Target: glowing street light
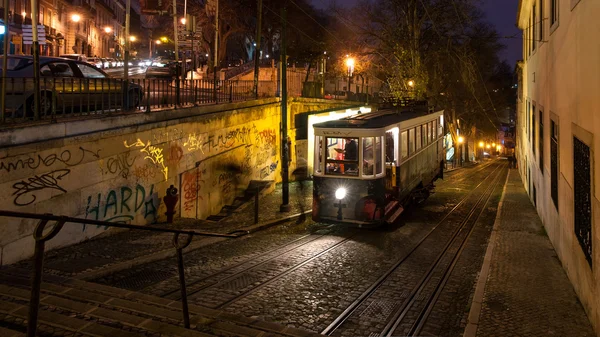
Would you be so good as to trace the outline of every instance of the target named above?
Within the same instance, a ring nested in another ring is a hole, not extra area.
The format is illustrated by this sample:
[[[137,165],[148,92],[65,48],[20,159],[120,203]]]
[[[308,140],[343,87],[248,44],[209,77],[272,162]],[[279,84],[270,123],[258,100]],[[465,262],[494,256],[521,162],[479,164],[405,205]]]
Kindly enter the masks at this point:
[[[186,23],[186,18],[181,18],[181,20],[180,20],[183,25],[187,24]]]
[[[166,37],[161,37],[160,40],[165,43],[168,42],[168,38]]]
[[[464,137],[460,136],[459,138],[458,136],[458,143],[461,144],[464,142]]]
[[[136,37],[134,36],[130,36],[129,39],[131,42],[135,42],[136,41]]]
[[[110,33],[112,32],[112,28],[107,26],[107,27],[104,28],[104,30],[106,33]]]
[[[486,148],[489,149],[491,148],[491,145],[489,144],[487,144]]]
[[[409,80],[407,84],[408,84],[408,86],[412,88],[413,86],[414,88],[415,82],[413,80]]]
[[[492,147],[495,147],[497,145],[494,143],[492,143]]]
[[[483,148],[484,146],[484,142],[481,141],[479,144],[479,147]]]
[[[81,20],[81,16],[78,14],[73,14],[71,17],[71,19],[72,21],[77,23],[78,22]]]
[[[161,40],[157,40],[156,39],[155,44],[160,45],[162,43]]]

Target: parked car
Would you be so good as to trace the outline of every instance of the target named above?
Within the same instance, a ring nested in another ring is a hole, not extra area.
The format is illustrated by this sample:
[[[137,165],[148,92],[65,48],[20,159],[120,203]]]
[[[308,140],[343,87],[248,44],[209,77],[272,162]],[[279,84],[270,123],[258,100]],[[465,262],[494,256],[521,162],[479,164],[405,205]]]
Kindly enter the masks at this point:
[[[105,58],[101,58],[102,64],[103,64],[102,68],[105,69],[110,68],[110,63],[109,59]]]
[[[171,60],[157,60],[159,61],[152,62],[152,64],[146,68],[146,78],[161,77],[166,77],[171,78],[176,75],[176,65],[175,61]]]
[[[107,60],[108,60],[110,68],[114,68],[117,67],[118,63],[116,59],[112,58],[108,58]]]
[[[78,61],[87,62],[87,56],[84,54],[61,54],[63,55],[59,55],[59,57],[66,58]]]
[[[133,83],[127,83],[128,102],[123,106],[124,83],[123,79],[111,78],[103,71],[85,62],[65,58],[49,57],[40,57],[40,115],[50,115],[54,108],[57,113],[67,113],[73,111],[86,111],[105,110],[117,108],[131,109],[139,106],[143,95],[142,87]],[[15,112],[14,117],[30,117],[34,115],[34,84],[33,79],[34,75],[33,58],[29,56],[8,56],[7,63],[7,82],[6,95],[11,98],[6,100],[7,110]]]
[[[101,59],[100,58],[92,57],[87,59],[87,63],[88,63],[95,66],[100,69],[102,69],[104,65]]]

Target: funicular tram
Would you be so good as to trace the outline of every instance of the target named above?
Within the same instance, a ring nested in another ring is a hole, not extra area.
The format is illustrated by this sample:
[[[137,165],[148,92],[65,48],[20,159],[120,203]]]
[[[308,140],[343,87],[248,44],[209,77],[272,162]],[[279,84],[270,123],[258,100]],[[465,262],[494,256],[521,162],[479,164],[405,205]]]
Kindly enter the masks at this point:
[[[314,125],[315,145],[312,218],[316,221],[351,224],[361,227],[372,227],[396,221],[410,202],[427,196],[433,187],[433,182],[443,174],[444,151],[443,146],[443,111],[429,113],[426,106],[419,109],[414,107],[386,109]]]

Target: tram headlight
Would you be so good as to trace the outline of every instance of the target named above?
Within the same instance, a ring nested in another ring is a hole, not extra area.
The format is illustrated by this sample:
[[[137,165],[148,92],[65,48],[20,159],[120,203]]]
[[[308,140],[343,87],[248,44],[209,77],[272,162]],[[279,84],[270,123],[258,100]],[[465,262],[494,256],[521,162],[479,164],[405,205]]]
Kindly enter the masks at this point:
[[[341,200],[345,198],[347,192],[345,188],[338,188],[335,193],[335,195],[336,199]]]

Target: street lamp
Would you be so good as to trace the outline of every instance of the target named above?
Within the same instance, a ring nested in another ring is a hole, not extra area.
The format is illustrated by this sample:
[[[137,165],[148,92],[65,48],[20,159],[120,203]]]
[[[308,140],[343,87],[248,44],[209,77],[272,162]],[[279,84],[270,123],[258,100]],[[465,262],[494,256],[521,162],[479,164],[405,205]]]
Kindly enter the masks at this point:
[[[156,45],[160,45],[162,43],[161,40],[156,40],[155,43]]]
[[[71,20],[76,23],[77,23],[81,20],[81,16],[78,14],[74,14],[71,16]]]
[[[463,157],[462,159],[463,149],[464,137],[460,136],[458,137],[459,149],[459,158],[460,164],[462,167],[463,163]]]
[[[112,32],[112,28],[107,26],[108,27],[104,27],[105,34],[106,33],[110,33]]]
[[[413,80],[409,80],[408,82],[408,86],[412,88],[414,87],[415,83]]]
[[[136,41],[136,37],[134,36],[130,36],[129,39],[131,42],[135,42]]]
[[[355,62],[354,58],[347,56],[346,63],[346,65],[348,69],[348,97],[350,94],[350,83],[353,71],[354,71]]]
[[[484,146],[484,142],[482,141],[480,142],[479,143],[479,147],[483,148]]]

